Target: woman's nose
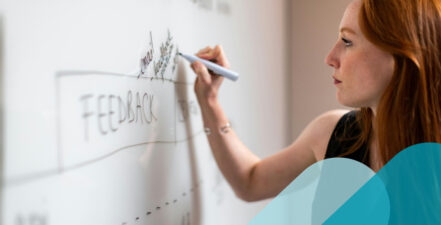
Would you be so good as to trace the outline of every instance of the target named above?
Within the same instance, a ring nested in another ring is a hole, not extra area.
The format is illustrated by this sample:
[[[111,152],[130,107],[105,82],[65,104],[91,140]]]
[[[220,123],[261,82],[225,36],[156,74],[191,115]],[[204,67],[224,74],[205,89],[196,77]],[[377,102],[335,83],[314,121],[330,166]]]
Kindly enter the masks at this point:
[[[337,57],[336,56],[336,47],[334,46],[329,53],[325,59],[325,63],[330,66],[336,69],[339,67],[339,62]]]

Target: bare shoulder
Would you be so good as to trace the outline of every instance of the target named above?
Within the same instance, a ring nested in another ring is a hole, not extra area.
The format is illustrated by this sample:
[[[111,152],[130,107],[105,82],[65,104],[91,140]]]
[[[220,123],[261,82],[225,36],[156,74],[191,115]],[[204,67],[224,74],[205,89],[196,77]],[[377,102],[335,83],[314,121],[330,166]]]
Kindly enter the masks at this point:
[[[332,133],[337,123],[343,115],[349,112],[349,110],[332,110],[324,113],[318,116],[308,124],[296,141],[301,143],[304,145],[308,145],[313,152],[317,161],[323,160],[325,155],[327,146]]]

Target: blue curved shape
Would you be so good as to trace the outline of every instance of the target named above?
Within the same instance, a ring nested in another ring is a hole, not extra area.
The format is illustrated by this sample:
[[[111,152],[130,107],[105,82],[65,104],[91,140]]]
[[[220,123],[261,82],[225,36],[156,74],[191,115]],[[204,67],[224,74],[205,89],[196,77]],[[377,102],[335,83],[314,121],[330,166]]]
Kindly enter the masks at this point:
[[[387,224],[394,225],[437,224],[441,224],[441,144],[435,143],[425,143],[412,146],[402,151],[398,154],[387,164],[382,169],[327,220],[324,224],[380,224],[378,219],[388,217]],[[384,195],[378,187],[379,181],[386,187],[389,203],[386,203],[382,197]],[[386,204],[390,204],[390,213],[385,208]],[[379,199],[379,201],[373,201],[373,199]]]
[[[248,225],[262,225],[275,224],[279,225],[290,224],[321,224],[367,182],[376,174],[363,164],[353,160],[344,158],[334,158],[318,162],[309,167],[297,178],[289,185],[252,220]]]
[[[424,143],[409,147],[399,153],[375,175],[369,176],[371,170],[360,163],[346,159],[332,159],[319,162],[308,168],[271,202],[251,221],[248,225],[275,224],[279,225],[292,224],[337,224],[341,225],[350,224],[372,224],[379,225],[383,224],[398,225],[433,224],[441,224],[441,144],[435,143]]]
[[[375,176],[358,191],[341,207],[329,218],[322,224],[326,225],[337,224],[341,225],[345,224],[370,225],[387,225],[388,223],[390,212],[390,206],[388,194],[382,181],[379,177]]]

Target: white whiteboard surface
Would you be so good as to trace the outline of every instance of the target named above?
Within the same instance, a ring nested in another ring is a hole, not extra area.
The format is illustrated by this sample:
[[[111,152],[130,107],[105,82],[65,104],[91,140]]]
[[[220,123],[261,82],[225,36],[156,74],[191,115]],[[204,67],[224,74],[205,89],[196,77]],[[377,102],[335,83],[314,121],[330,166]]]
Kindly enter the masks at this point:
[[[0,4],[1,52],[0,56],[3,111],[2,146],[1,225],[160,224],[204,225],[245,224],[263,207],[264,203],[249,204],[238,200],[220,173],[211,154],[203,129],[200,110],[193,92],[194,75],[186,61],[175,57],[177,50],[187,53],[193,53],[208,45],[222,44],[234,70],[239,72],[241,76],[238,82],[225,81],[220,91],[220,100],[237,133],[249,148],[261,157],[274,153],[292,141],[287,135],[287,88],[286,41],[285,0],[236,1],[232,0],[145,0],[109,1],[99,0],[77,1],[3,0]]]

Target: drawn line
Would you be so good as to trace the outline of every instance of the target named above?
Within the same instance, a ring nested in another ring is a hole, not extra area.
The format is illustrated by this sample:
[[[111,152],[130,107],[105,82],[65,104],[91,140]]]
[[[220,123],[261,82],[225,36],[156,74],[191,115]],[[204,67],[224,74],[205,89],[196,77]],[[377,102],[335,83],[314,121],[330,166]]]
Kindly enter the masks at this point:
[[[59,81],[60,83],[59,79],[56,79],[55,82],[55,101],[57,113],[56,112],[56,122],[57,120],[56,129],[56,137],[57,137],[56,141],[57,149],[61,149],[61,118],[60,113],[58,113],[61,109],[60,108],[61,104],[60,103],[60,94],[59,85],[60,87]],[[62,153],[61,151],[57,151],[57,155],[58,169],[62,168]]]
[[[201,180],[193,186],[197,189],[198,189],[199,185],[202,184],[202,180]],[[162,208],[158,205],[162,205],[160,204],[159,204],[155,207],[156,211],[158,211]],[[147,211],[146,214],[146,216],[150,216],[152,213],[153,215],[152,211]],[[179,200],[175,199],[174,198],[173,203],[175,203]],[[135,220],[138,221],[140,217],[136,217]],[[165,205],[169,205],[169,202],[165,202]],[[193,189],[195,188],[190,188]]]
[[[190,82],[178,81],[177,80],[158,77],[146,76],[142,76],[139,78],[133,75],[117,73],[110,72],[96,71],[60,71],[56,73],[56,77],[59,78],[77,76],[109,76],[124,77],[138,80],[140,79],[153,81],[154,80],[158,80],[172,83],[182,85],[194,85],[194,82]]]
[[[200,131],[184,139],[176,141],[159,141],[145,142],[128,146],[122,147],[111,152],[107,154],[85,162],[63,168],[60,172],[59,168],[26,175],[21,177],[13,178],[2,182],[2,187],[7,187],[16,186],[43,178],[58,175],[64,172],[74,170],[98,162],[116,154],[122,151],[127,150],[132,148],[152,144],[171,144],[184,143],[204,133],[203,131]]]
[[[174,91],[174,126],[175,130],[174,131],[175,135],[174,136],[174,140],[177,140],[177,103],[178,105],[177,98],[177,91],[175,86]]]

